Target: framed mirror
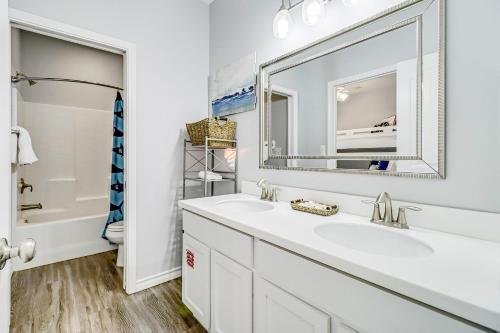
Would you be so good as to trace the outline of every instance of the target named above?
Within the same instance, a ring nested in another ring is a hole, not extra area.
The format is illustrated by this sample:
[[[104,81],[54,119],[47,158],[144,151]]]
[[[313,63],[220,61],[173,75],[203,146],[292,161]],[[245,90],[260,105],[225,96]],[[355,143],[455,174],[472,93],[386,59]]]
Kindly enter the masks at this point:
[[[326,38],[261,65],[259,74],[260,138],[260,168],[344,172],[431,178],[445,178],[445,144],[444,140],[445,122],[444,96],[445,86],[445,0],[414,0],[408,1]]]

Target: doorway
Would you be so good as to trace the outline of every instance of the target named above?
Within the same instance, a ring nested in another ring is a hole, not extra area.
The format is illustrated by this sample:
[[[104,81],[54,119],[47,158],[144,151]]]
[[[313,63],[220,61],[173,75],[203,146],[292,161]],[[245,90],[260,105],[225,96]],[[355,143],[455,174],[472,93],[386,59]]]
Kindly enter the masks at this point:
[[[135,52],[135,45],[127,42],[54,21],[16,10],[10,9],[5,11],[6,15],[2,19],[4,24],[1,29],[0,40],[5,54],[9,55],[12,47],[10,29],[14,28],[69,42],[83,46],[120,55],[123,59],[122,71],[124,92],[122,95],[124,108],[126,116],[124,123],[124,147],[126,152],[124,181],[126,206],[124,206],[125,224],[124,238],[125,246],[125,265],[123,275],[123,286],[128,293],[137,292],[135,255],[136,251],[135,232],[136,201],[135,196],[136,187],[135,182],[135,76],[136,69]],[[2,233],[0,237],[5,237],[12,245],[11,228],[17,221],[16,216],[17,168],[12,168],[10,175],[11,190],[3,192],[2,196],[9,205],[10,211],[8,219],[2,219],[0,229]],[[0,314],[1,320],[0,331],[8,330],[10,307],[10,282],[12,265],[10,262],[0,273],[1,286],[0,295]],[[9,121],[3,122],[5,134],[1,149],[2,155],[5,159],[12,160],[11,148],[12,135],[7,134],[13,121],[18,121],[8,113],[9,107],[4,109],[3,119]],[[9,85],[1,85],[1,95],[5,106],[11,105],[15,107],[18,101],[16,97],[17,92]],[[2,59],[1,75],[11,75],[11,65],[10,56]],[[41,80],[37,84],[42,86]],[[14,242],[16,234],[14,230]],[[55,192],[61,191],[57,188]],[[59,179],[64,180],[64,176]],[[26,190],[30,191],[29,186]]]
[[[294,90],[279,86],[273,85],[271,96],[270,113],[266,120],[270,123],[268,136],[270,138],[265,140],[268,147],[267,152],[272,155],[298,155],[298,132],[297,128],[298,124],[298,92]],[[266,164],[269,165],[285,167],[297,167],[297,160],[293,159],[270,159],[266,158]],[[268,91],[266,89],[264,98],[267,100]]]

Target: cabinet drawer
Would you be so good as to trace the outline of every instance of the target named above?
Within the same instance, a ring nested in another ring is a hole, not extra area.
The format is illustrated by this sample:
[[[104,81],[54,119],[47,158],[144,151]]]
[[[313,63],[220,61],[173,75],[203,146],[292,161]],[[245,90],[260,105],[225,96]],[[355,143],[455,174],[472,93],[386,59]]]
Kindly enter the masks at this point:
[[[462,333],[485,332],[476,327],[409,300],[320,264],[262,241],[257,241],[255,247],[255,272],[262,277],[308,303],[313,305],[334,316],[353,324],[360,332],[375,333]]]
[[[241,264],[249,268],[253,267],[253,238],[250,236],[200,216],[185,210],[183,212],[183,230],[187,233],[205,244],[209,247],[223,254]]]

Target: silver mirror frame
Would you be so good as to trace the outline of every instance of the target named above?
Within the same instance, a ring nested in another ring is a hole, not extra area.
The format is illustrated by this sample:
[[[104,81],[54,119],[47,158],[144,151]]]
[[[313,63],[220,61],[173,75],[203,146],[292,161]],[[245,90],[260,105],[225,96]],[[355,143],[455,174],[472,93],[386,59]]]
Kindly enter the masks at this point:
[[[386,176],[393,176],[426,179],[445,179],[445,173],[445,96],[446,22],[446,0],[434,0],[438,5],[439,17],[438,40],[439,45],[438,52],[439,56],[438,71],[438,169],[433,173],[417,173],[351,169],[315,168],[280,166],[265,165],[265,135],[268,130],[265,126],[266,109],[267,105],[264,96],[267,87],[270,83],[269,78],[270,74],[281,71],[285,68],[291,68],[312,58],[318,58],[318,54],[288,66],[267,73],[266,67],[295,56],[322,43],[350,32],[412,6],[427,0],[408,0],[333,34],[305,46],[264,63],[259,66],[258,85],[258,99],[260,119],[259,144],[259,168],[264,169],[329,172],[359,174],[368,174]],[[345,155],[323,156],[297,155],[267,155],[278,160],[341,160],[345,159],[382,160],[412,160],[425,162],[422,158],[421,145],[421,61],[417,61],[417,67],[419,81],[417,91],[417,156],[376,155],[350,156]],[[391,31],[402,25],[413,22],[417,24],[417,43],[421,43],[421,24],[418,16],[406,20],[349,43],[351,45],[368,38],[372,35],[377,35],[386,31]],[[417,57],[421,60],[422,54],[419,46]],[[332,53],[332,49],[318,53],[323,54]],[[347,47],[347,44],[339,47]]]

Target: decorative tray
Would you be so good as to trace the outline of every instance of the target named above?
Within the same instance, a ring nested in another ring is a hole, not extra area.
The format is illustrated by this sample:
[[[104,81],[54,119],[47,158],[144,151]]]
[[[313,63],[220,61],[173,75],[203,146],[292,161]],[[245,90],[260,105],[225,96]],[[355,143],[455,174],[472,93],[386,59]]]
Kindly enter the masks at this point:
[[[337,213],[339,209],[338,205],[332,205],[314,202],[315,201],[305,201],[302,199],[298,199],[291,201],[291,205],[292,209],[313,214],[325,216],[329,216],[333,215]]]

